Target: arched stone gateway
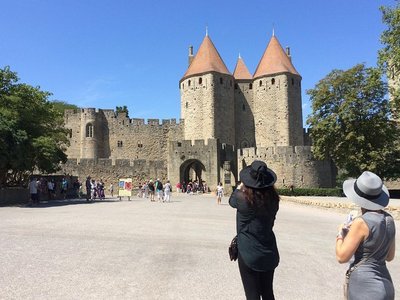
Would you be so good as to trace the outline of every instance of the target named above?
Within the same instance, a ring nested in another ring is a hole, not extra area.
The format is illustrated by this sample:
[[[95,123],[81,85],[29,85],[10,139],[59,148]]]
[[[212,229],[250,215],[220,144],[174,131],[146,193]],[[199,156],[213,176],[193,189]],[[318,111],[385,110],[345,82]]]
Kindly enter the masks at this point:
[[[204,179],[203,172],[207,172],[206,171],[205,167],[202,162],[196,159],[189,159],[182,163],[180,167],[180,182],[184,182],[188,183],[190,181],[195,181],[197,180],[200,184]]]

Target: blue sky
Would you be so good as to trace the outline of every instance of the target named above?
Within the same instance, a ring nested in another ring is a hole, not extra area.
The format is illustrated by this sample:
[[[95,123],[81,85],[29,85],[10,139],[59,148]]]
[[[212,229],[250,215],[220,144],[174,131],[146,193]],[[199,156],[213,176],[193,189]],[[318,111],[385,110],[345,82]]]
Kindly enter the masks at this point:
[[[51,99],[62,100],[82,107],[111,108],[127,104],[131,118],[158,118],[163,119],[180,118],[180,98],[178,84],[187,68],[188,45],[194,45],[195,54],[205,35],[206,26],[210,36],[228,68],[233,73],[239,52],[252,74],[253,73],[269,41],[274,26],[276,35],[283,47],[290,46],[293,64],[302,76],[304,123],[311,110],[306,90],[314,87],[316,83],[334,69],[346,69],[363,62],[370,66],[376,66],[378,48],[382,47],[379,41],[380,35],[385,28],[381,21],[380,6],[395,6],[395,0],[337,0],[333,1],[311,0],[298,1],[290,0],[271,1],[265,0],[238,1],[234,0],[173,1],[83,0],[0,0],[0,67],[9,66],[18,73],[21,81],[54,93]]]

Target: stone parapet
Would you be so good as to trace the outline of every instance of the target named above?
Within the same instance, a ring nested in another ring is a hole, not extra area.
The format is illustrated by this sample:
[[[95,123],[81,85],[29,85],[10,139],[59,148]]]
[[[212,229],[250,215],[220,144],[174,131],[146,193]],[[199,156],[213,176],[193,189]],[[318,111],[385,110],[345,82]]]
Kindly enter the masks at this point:
[[[344,213],[348,213],[352,210],[359,208],[355,204],[343,197],[312,197],[300,196],[296,197],[292,196],[281,196],[281,200],[294,203],[312,206],[328,209],[333,209]],[[391,199],[388,206],[385,209],[388,213],[392,215],[395,220],[400,220],[400,199]]]

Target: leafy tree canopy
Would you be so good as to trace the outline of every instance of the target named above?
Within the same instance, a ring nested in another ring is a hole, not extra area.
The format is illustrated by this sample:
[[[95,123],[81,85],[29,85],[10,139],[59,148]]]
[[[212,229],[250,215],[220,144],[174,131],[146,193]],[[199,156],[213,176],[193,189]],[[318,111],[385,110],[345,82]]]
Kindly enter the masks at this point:
[[[382,21],[387,27],[381,35],[381,41],[384,47],[378,52],[378,63],[388,77],[390,85],[389,86],[393,111],[396,113],[395,118],[400,120],[400,5],[398,2],[395,7],[381,7],[380,9],[382,13]]]
[[[79,107],[73,104],[70,104],[64,101],[57,100],[53,100],[52,102],[53,106],[55,109],[63,114],[66,109],[79,109]]]
[[[391,179],[399,177],[400,168],[398,144],[399,140],[399,132],[395,122],[391,121],[390,108],[386,98],[387,86],[382,80],[381,71],[376,68],[368,68],[363,64],[359,64],[348,70],[334,70],[317,83],[316,88],[306,91],[310,96],[313,113],[307,118],[307,123],[310,127],[310,134],[313,141],[313,151],[316,159],[332,159],[339,168],[346,172],[346,175],[355,177],[365,170],[372,171],[384,178]]]
[[[63,115],[48,99],[51,94],[48,92],[40,90],[40,87],[35,87],[19,82],[16,72],[11,71],[8,66],[0,70],[0,182],[0,186],[12,185],[16,185],[20,184],[35,170],[45,173],[51,173],[58,170],[60,162],[66,162],[67,157],[64,152],[68,144],[67,131],[64,127]]]
[[[126,105],[122,106],[116,106],[116,111],[117,115],[119,113],[126,113],[126,116],[129,117],[129,113],[128,109]]]

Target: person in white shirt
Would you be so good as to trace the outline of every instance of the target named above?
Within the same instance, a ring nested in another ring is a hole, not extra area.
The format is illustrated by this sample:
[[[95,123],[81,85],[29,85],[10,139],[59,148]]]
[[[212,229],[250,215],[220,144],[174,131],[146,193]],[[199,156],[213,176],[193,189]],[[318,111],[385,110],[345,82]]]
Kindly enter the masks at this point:
[[[29,188],[30,193],[31,197],[31,204],[33,205],[38,203],[38,180],[37,182],[36,178],[32,178],[28,186]]]
[[[170,202],[171,192],[171,185],[169,180],[168,180],[164,187],[164,201],[166,202]]]
[[[217,204],[221,204],[221,201],[224,194],[224,189],[221,182],[219,182],[217,186]]]

